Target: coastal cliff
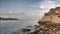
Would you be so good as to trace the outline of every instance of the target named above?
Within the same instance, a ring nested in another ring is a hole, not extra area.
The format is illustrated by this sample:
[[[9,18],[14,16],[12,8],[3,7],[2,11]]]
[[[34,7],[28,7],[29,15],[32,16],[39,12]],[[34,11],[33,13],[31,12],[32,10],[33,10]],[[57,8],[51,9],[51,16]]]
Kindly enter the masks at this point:
[[[58,7],[50,9],[48,13],[45,13],[43,17],[38,21],[38,23],[40,27],[39,28],[35,28],[37,29],[33,32],[25,33],[28,34],[60,34],[60,7]]]
[[[38,21],[39,25],[40,23],[41,22],[50,21],[54,23],[60,23],[60,7],[55,7],[57,8],[50,9],[50,11],[49,12],[44,14],[44,17],[41,17],[43,18]]]

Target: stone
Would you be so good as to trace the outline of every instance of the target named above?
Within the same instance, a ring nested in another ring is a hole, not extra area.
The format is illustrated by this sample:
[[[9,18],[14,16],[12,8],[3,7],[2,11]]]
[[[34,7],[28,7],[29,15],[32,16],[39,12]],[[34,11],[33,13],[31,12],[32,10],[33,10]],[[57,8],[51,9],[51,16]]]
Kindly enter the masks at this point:
[[[50,9],[48,13],[45,13],[43,17],[38,21],[38,25],[39,24],[41,28],[38,30],[33,31],[38,33],[36,34],[60,34],[60,7],[57,7],[55,8]],[[42,26],[44,27],[41,27]],[[34,33],[33,32],[33,34],[34,34]]]

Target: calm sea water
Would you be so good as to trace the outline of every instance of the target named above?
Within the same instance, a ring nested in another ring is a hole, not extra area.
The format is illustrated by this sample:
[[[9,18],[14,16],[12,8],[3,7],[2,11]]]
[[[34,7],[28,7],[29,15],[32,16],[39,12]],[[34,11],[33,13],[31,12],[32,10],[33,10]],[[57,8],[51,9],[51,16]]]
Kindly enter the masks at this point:
[[[20,29],[25,27],[28,26],[33,26],[38,23],[36,22],[38,21],[25,21],[15,20],[11,21],[13,20],[1,20],[0,23],[0,34],[23,34],[21,30]]]

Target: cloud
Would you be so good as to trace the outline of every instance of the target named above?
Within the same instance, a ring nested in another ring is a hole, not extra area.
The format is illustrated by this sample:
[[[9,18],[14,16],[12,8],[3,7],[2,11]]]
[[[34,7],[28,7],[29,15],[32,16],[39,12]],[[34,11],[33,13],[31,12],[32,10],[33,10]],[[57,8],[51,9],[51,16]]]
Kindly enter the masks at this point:
[[[60,6],[60,1],[59,3],[60,0],[44,0],[39,2],[38,2],[32,5],[32,7],[37,8],[41,11],[39,12],[44,12],[44,13],[49,11],[49,9],[54,8],[58,6]]]
[[[60,4],[56,4],[58,3],[58,1],[52,0],[46,0],[40,3],[40,8],[44,10],[45,10],[46,13],[49,9],[54,8],[58,6],[60,6]]]
[[[29,12],[25,12],[25,17],[23,18],[27,17],[25,18],[31,18],[29,19],[33,18],[37,18],[37,19],[42,17],[44,13],[48,12],[50,10],[48,9],[54,8],[58,6],[60,6],[60,4],[58,4],[59,2],[59,0],[58,1],[54,0],[43,0],[41,3],[41,1],[31,5],[33,8],[38,8],[35,10],[30,12],[29,10]]]
[[[42,2],[40,5],[41,10],[42,9],[47,8],[52,8],[56,6],[54,3],[54,1],[44,1],[46,2]]]
[[[60,6],[59,0],[55,1],[57,0],[44,0],[30,5],[29,4],[30,8],[33,8],[30,10],[28,10],[25,12],[13,15],[12,14],[7,16],[7,15],[3,16],[4,17],[8,16],[7,17],[9,16],[12,17],[17,17],[18,18],[27,20],[32,19],[38,19],[42,17],[44,13],[49,11],[49,9],[54,8],[58,6]],[[29,7],[28,6],[28,8],[29,8]],[[10,12],[11,14],[11,11]]]
[[[9,13],[14,13],[11,11],[9,11]]]
[[[24,20],[38,20],[41,16],[41,15],[40,11],[34,11],[36,12],[32,11],[30,12],[24,12],[16,14],[11,14],[13,13],[7,14],[0,14],[0,17],[8,18],[6,17],[18,18]]]

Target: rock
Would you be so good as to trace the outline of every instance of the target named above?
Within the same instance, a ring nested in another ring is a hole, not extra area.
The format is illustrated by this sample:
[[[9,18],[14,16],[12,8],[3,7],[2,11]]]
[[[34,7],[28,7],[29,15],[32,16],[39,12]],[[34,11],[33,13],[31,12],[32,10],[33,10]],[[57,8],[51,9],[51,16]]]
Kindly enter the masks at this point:
[[[27,32],[29,33],[25,33],[28,34],[34,34],[34,32]]]
[[[38,34],[43,34],[43,31],[41,29]]]
[[[22,28],[23,33],[31,31],[29,30],[31,29],[23,28]]]
[[[41,18],[43,19],[41,19],[37,22],[41,25],[45,25],[45,27],[43,31],[45,30],[45,33],[47,30],[49,34],[52,34],[58,32],[56,31],[60,31],[60,7],[57,7],[53,9],[49,9],[51,10],[47,13],[45,13],[44,17]]]
[[[59,31],[54,34],[60,34],[60,31]]]
[[[40,24],[40,28],[38,31],[37,29],[32,33],[29,34],[35,34],[33,33],[37,32],[37,34],[60,34],[60,7],[58,7],[50,9],[48,13],[45,13],[43,17],[38,21],[39,26]],[[41,27],[41,26],[45,26],[43,27]]]
[[[55,23],[54,24],[56,25],[60,23],[60,16],[59,18],[60,14],[60,7],[56,7],[55,9],[49,9],[51,10],[47,13],[45,13],[44,17],[41,17],[43,18],[38,21],[39,24],[43,24],[43,23],[47,25]]]

